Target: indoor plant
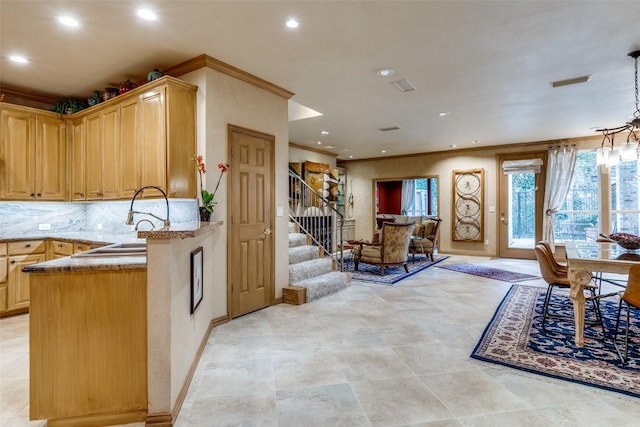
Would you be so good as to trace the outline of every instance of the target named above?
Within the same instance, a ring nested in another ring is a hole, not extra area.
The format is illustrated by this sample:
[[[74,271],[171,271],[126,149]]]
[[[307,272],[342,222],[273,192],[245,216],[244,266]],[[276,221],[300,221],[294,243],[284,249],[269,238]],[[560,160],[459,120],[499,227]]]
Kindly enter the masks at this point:
[[[194,159],[199,176],[200,182],[200,191],[202,203],[199,207],[200,215],[200,219],[204,221],[209,221],[211,213],[212,214],[217,203],[214,199],[222,178],[223,174],[229,170],[229,163],[219,163],[218,166],[220,173],[216,186],[213,192],[211,193],[206,190],[203,185],[204,175],[206,172],[206,167],[202,155],[196,155]]]

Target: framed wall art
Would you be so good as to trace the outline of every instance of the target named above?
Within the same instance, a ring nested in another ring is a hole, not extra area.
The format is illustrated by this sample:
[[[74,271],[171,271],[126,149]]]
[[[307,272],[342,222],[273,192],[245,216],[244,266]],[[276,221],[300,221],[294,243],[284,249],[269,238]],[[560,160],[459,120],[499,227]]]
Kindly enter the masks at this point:
[[[484,223],[483,216],[484,212],[483,208],[484,186],[484,169],[473,169],[471,170],[454,170],[452,184],[453,185],[452,222],[452,240],[457,241],[477,241],[482,242],[484,238],[483,227]]]
[[[203,248],[200,247],[191,252],[191,288],[190,309],[190,313],[193,314],[196,310],[203,298]]]

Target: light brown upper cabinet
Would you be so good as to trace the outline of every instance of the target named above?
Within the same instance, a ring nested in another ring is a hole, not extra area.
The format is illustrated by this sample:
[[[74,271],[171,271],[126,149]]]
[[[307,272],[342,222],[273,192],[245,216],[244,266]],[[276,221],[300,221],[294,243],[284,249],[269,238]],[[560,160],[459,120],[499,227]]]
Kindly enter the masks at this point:
[[[166,76],[82,112],[74,114],[70,124],[72,169],[72,200],[130,199],[138,188],[149,185],[157,186],[166,191],[169,197],[196,198],[195,170],[192,158],[196,149],[196,87],[173,78]],[[158,197],[159,193],[149,192],[149,197]]]
[[[67,191],[66,160],[67,153],[66,144],[65,123],[57,114],[32,108],[0,103],[0,163],[2,167],[0,173],[0,199],[11,200],[44,200],[61,201],[66,200]]]

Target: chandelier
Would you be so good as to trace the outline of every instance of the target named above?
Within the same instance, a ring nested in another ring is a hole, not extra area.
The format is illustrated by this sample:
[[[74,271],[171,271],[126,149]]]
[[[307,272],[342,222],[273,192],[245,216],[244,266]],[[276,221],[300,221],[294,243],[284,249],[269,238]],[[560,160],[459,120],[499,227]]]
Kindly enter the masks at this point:
[[[618,127],[597,129],[596,132],[602,133],[603,137],[601,147],[596,150],[597,156],[597,164],[604,164],[608,167],[618,165],[620,160],[625,161],[637,160],[638,156],[638,133],[640,130],[640,105],[638,91],[638,57],[640,57],[640,50],[632,51],[627,55],[635,59],[635,111],[629,121],[623,125]],[[614,141],[615,136],[627,132],[626,143],[622,144],[618,149],[614,149]]]

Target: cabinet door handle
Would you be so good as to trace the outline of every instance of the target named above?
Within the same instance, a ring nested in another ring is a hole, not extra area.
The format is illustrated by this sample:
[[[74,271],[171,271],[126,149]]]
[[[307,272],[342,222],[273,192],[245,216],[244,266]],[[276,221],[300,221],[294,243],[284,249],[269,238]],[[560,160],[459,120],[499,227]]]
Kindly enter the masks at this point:
[[[41,197],[42,196],[40,192],[39,194],[38,192],[37,197]]]
[[[29,248],[30,246],[31,248],[31,244],[26,244],[25,247]]]
[[[15,260],[11,260],[10,262],[11,264],[15,264],[17,262]]]
[[[33,198],[36,196],[34,195],[36,194],[32,193],[29,195]]]

